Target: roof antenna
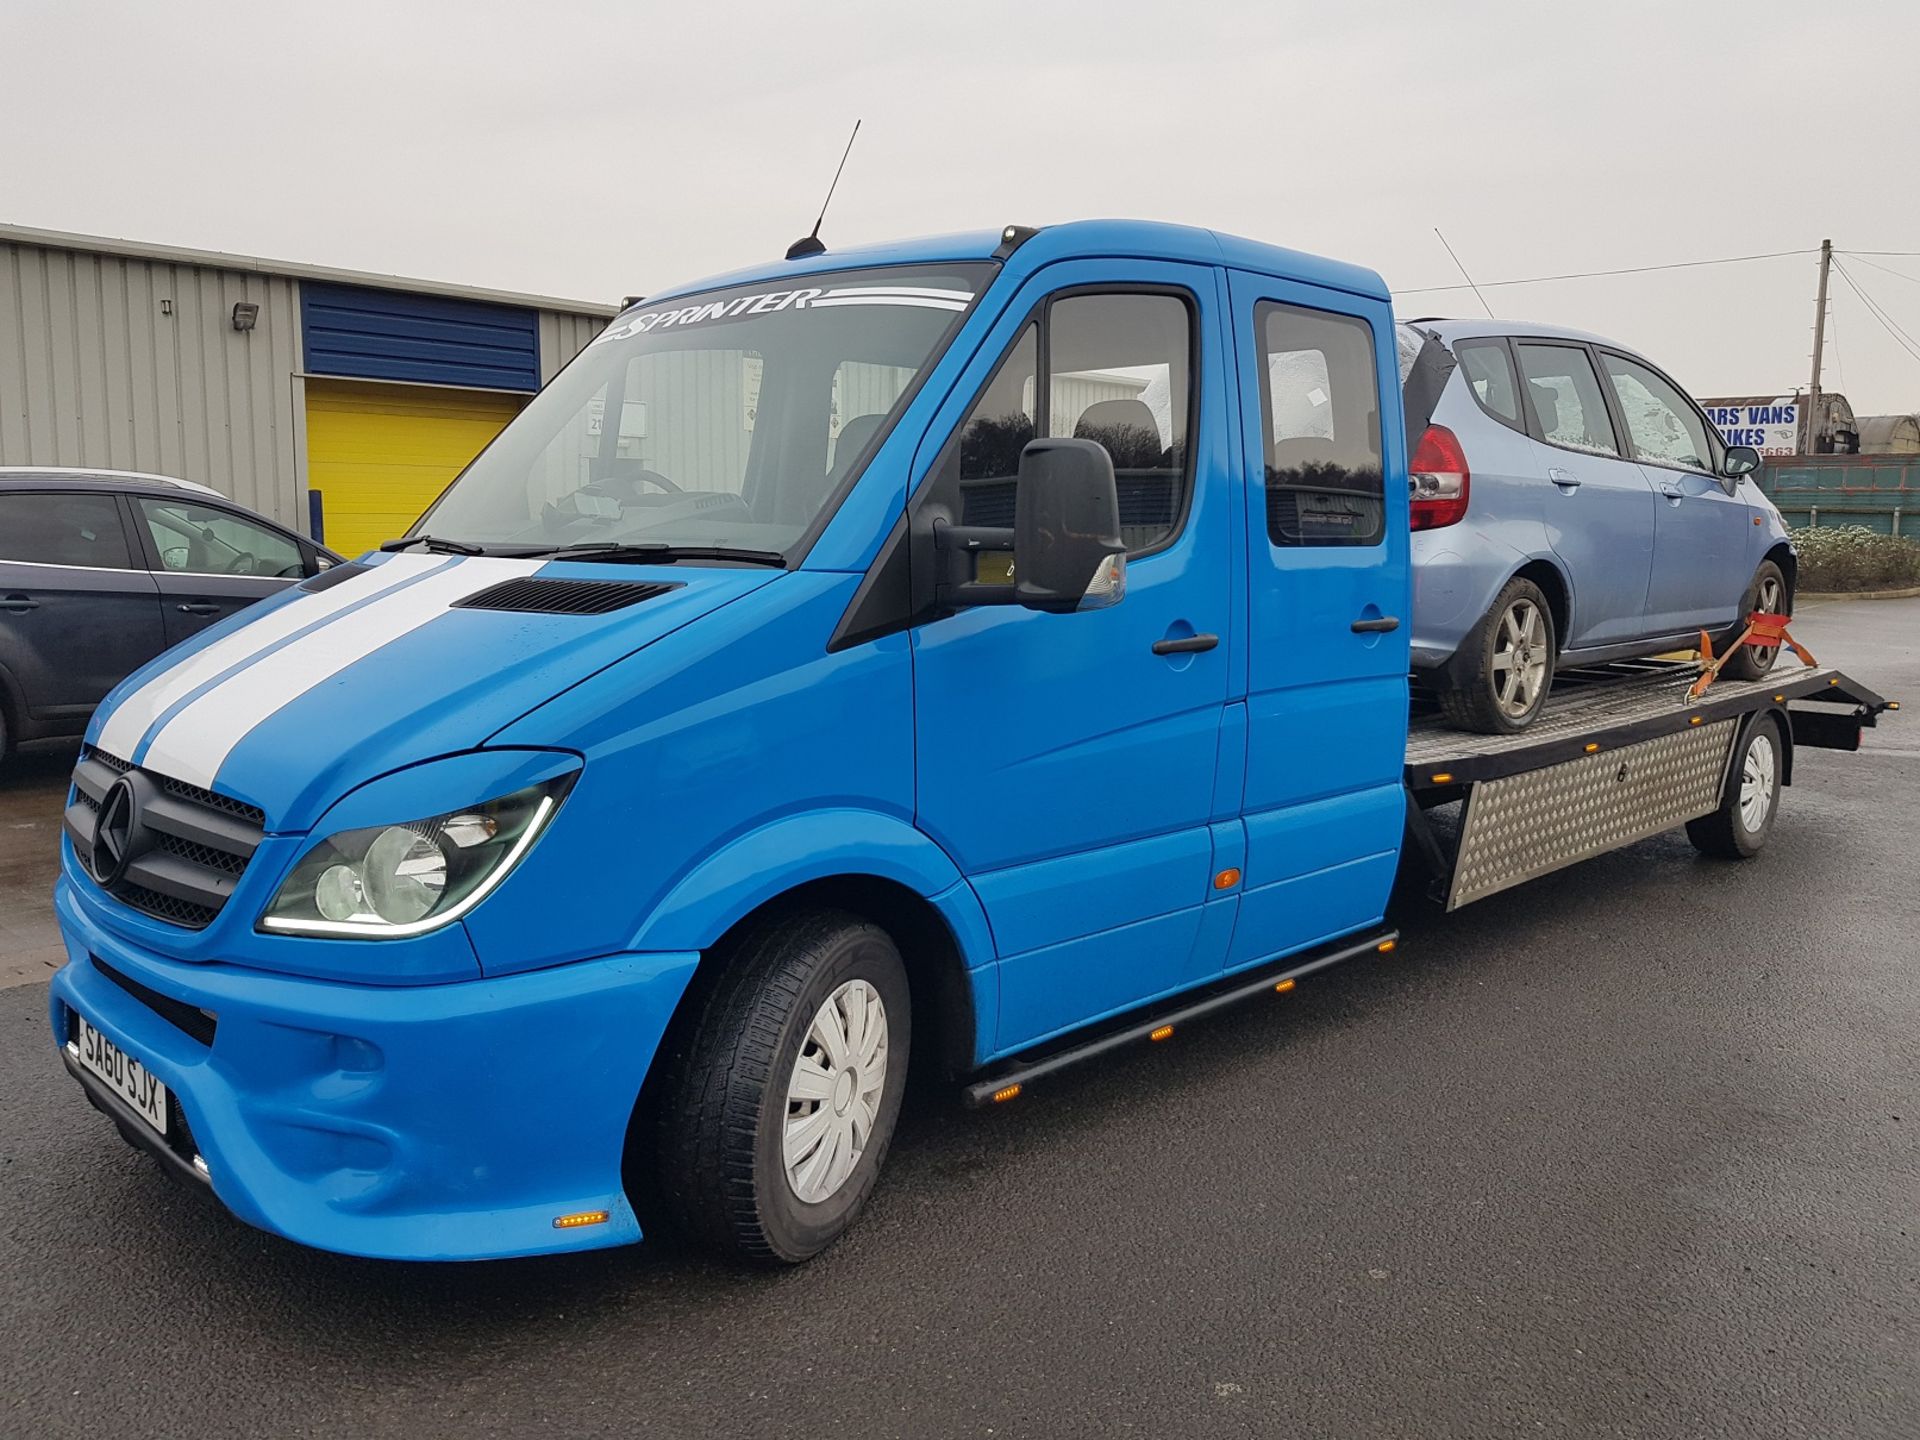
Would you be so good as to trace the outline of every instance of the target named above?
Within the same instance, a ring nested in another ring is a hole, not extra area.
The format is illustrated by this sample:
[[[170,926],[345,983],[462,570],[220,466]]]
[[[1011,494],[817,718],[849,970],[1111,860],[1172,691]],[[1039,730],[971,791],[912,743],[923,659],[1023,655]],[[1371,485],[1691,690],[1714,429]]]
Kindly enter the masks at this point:
[[[1495,318],[1490,306],[1486,301],[1479,288],[1473,281],[1444,235],[1436,225],[1434,231],[1461,273],[1467,284],[1479,300],[1489,319]]]
[[[819,215],[811,232],[788,247],[785,257],[790,260],[807,257],[825,252],[826,247],[819,237],[821,224],[861,124],[861,120],[857,119],[824,201]]]

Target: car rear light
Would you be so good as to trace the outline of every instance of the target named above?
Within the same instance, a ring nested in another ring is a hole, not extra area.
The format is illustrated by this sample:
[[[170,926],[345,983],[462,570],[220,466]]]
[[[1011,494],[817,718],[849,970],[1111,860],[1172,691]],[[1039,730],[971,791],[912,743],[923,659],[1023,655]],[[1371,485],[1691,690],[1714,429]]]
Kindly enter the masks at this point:
[[[1429,425],[1415,447],[1410,466],[1411,528],[1416,531],[1450,526],[1464,519],[1468,506],[1470,489],[1470,472],[1462,446],[1452,431],[1441,425]]]

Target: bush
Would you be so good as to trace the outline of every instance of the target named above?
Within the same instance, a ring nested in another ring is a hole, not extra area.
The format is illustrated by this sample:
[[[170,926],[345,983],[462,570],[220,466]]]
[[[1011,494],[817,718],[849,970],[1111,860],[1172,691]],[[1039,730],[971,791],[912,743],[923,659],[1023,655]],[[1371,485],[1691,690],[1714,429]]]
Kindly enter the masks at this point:
[[[1876,590],[1920,586],[1920,541],[1878,533],[1861,526],[1849,525],[1799,529],[1791,536],[1799,558],[1797,588],[1801,592]]]

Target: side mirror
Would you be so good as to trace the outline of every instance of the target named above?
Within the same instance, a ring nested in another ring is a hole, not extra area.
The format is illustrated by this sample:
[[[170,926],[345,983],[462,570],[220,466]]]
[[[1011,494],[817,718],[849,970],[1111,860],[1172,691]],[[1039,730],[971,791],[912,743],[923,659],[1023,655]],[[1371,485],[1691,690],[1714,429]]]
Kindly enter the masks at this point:
[[[1016,602],[1028,608],[1055,613],[1112,606],[1125,596],[1125,545],[1121,537],[1116,482],[1109,451],[1096,442],[1074,438],[1031,441],[1022,451],[1016,495],[1014,573]]]
[[[938,586],[938,602],[947,607],[1014,603],[1043,612],[1068,613],[1117,605],[1125,594],[1125,544],[1121,537],[1116,483],[1110,453],[1096,442],[1074,439],[1046,439],[1029,442],[1021,452],[1016,489],[1015,524],[1011,529],[953,525],[935,521],[934,538],[946,577]],[[980,556],[1012,551],[1012,584],[980,580]]]
[[[1761,457],[1755,448],[1744,446],[1729,446],[1723,459],[1722,472],[1726,477],[1736,479],[1757,470],[1761,464]]]

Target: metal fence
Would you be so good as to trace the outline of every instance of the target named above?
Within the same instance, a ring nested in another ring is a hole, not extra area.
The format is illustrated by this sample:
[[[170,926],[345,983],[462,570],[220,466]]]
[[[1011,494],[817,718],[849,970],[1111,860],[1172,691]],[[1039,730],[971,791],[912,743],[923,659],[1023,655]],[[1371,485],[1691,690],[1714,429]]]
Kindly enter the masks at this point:
[[[1920,536],[1920,456],[1854,455],[1773,457],[1765,461],[1757,477],[1761,490],[1771,497],[1791,526],[1858,525],[1882,533]]]

